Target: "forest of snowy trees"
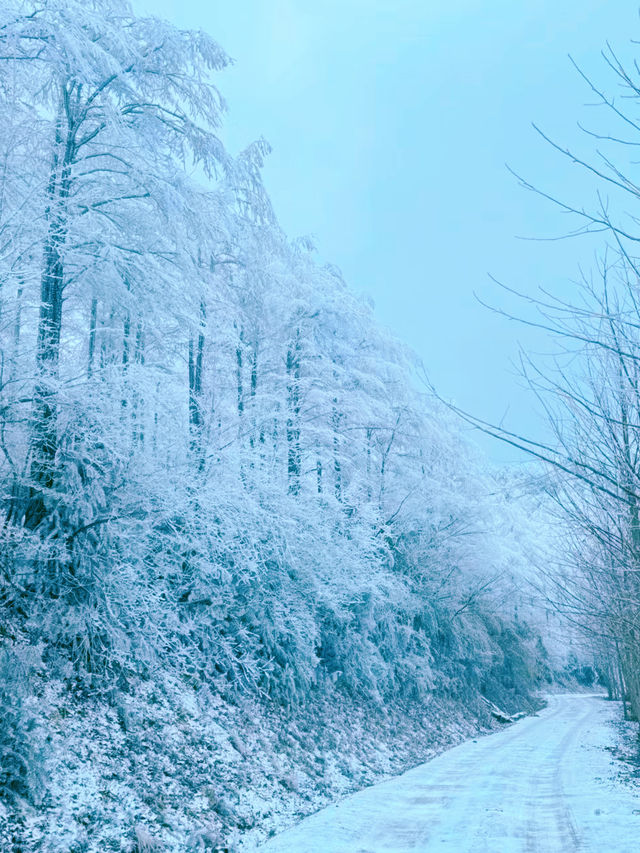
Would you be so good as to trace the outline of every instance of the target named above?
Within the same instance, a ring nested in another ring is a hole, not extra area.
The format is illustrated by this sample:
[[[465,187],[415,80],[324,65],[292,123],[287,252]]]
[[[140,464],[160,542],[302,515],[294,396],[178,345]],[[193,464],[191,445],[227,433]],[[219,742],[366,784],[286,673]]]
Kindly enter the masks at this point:
[[[299,719],[321,707],[392,708],[435,709],[434,699],[482,717],[480,695],[513,712],[524,705],[529,690],[552,677],[546,649],[526,620],[529,592],[521,592],[542,545],[555,537],[539,482],[489,470],[462,438],[456,417],[427,393],[416,358],[377,324],[370,304],[349,290],[337,269],[317,263],[311,243],[282,234],[259,174],[269,146],[261,140],[232,155],[221,140],[223,70],[229,58],[211,37],[135,16],[121,0],[6,0],[0,15],[0,497],[3,512],[0,533],[0,818],[23,812],[9,831],[15,850],[157,849],[123,817],[116,847],[93,839],[105,831],[104,791],[91,802],[92,818],[60,800],[65,762],[75,750],[87,767],[100,760],[83,751],[91,741],[116,754],[120,738],[154,728],[154,709],[180,696],[180,719],[202,719],[214,708],[244,702]],[[561,493],[581,531],[586,519],[593,534],[579,564],[593,601],[606,602],[610,630],[621,636],[621,661],[636,651],[635,610],[625,609],[632,580],[624,569],[637,537],[638,324],[621,304],[589,339],[603,354],[609,385],[588,412],[597,431],[605,410],[618,455],[614,457],[576,428],[585,456],[571,463],[599,473],[592,492]],[[163,824],[133,771],[128,785],[141,800],[138,822]],[[28,846],[19,847],[17,832],[55,807],[55,831],[44,821]],[[234,823],[220,806],[191,814],[193,823]],[[186,848],[187,831],[165,849],[206,849],[195,841]]]

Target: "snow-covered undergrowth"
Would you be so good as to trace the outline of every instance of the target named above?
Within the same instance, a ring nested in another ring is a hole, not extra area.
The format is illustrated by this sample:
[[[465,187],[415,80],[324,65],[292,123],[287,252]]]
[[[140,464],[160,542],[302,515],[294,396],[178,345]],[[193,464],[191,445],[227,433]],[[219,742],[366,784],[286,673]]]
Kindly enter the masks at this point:
[[[214,83],[229,59],[210,37],[134,16],[122,0],[9,0],[1,10],[0,195],[0,503],[0,782],[3,848],[19,851],[199,850],[270,826],[279,810],[290,815],[421,758],[486,717],[480,694],[509,711],[526,704],[528,691],[551,676],[547,651],[536,633],[526,582],[549,534],[543,499],[525,478],[491,471],[465,441],[451,415],[428,394],[417,359],[377,323],[369,303],[349,290],[336,268],[318,263],[308,240],[289,240],[278,225],[260,177],[265,142],[232,156],[217,136],[224,104]]]
[[[429,536],[427,551],[419,550],[419,534],[392,537],[390,525],[384,551],[361,554],[352,544],[359,528],[343,539],[323,515],[309,534],[310,505],[290,499],[288,520],[275,514],[252,521],[250,497],[243,498],[242,528],[206,528],[217,549],[187,570],[176,555],[185,551],[175,522],[138,528],[124,546],[109,541],[100,560],[112,570],[96,576],[100,593],[88,602],[77,602],[72,595],[33,595],[27,584],[5,604],[2,712],[7,751],[3,753],[3,843],[16,842],[15,851],[141,851],[156,838],[158,850],[191,851],[261,835],[387,773],[398,772],[490,722],[481,694],[508,712],[529,708],[528,691],[551,678],[551,666],[538,635],[514,614],[526,604],[513,579],[490,576],[495,583],[487,590],[479,554],[500,554],[496,531],[477,527],[475,536]],[[232,520],[229,493],[220,499],[217,510]],[[272,555],[281,535],[280,558],[257,560],[256,552]],[[175,490],[167,510],[173,520],[180,496]],[[125,560],[138,560],[138,572],[126,571]],[[32,564],[30,584],[36,582],[38,563]],[[518,538],[513,531],[505,537],[512,545]]]
[[[432,633],[415,628],[423,657],[386,653],[395,673],[371,691],[360,677],[360,667],[382,658],[379,648],[369,649],[370,661],[353,662],[353,678],[329,677],[317,655],[315,681],[303,690],[295,687],[296,648],[285,665],[271,667],[264,689],[239,680],[232,672],[211,671],[217,659],[181,635],[172,639],[184,647],[180,662],[158,656],[152,666],[138,668],[134,659],[110,675],[85,672],[42,640],[42,632],[18,616],[5,629],[5,650],[21,668],[19,682],[13,674],[9,687],[20,694],[3,694],[3,731],[13,737],[11,749],[20,751],[12,778],[11,763],[3,762],[4,808],[0,811],[1,843],[13,851],[136,851],[147,850],[198,851],[260,838],[344,794],[423,761],[439,749],[493,724],[481,694],[509,712],[531,708],[528,689],[549,679],[550,673],[541,642],[525,624],[509,624],[477,604],[455,618],[445,609],[438,610],[425,601],[420,614]],[[371,621],[368,634],[353,626],[342,641],[362,646],[378,630],[388,643],[387,614],[382,624]],[[200,626],[203,634],[228,633],[234,609],[223,623]],[[7,727],[7,712],[15,714],[16,730]],[[314,620],[314,604],[307,600],[307,620]],[[38,646],[29,641],[29,634],[41,638]]]
[[[159,673],[153,681],[137,681],[105,701],[40,676],[31,683],[38,695],[33,704],[40,739],[46,742],[46,755],[38,756],[48,784],[32,801],[14,796],[0,802],[0,849],[70,853],[85,851],[195,851],[222,848],[241,849],[344,795],[426,760],[438,751],[496,723],[488,716],[486,706],[466,690],[464,705],[459,698],[428,696],[422,704],[396,704],[386,707],[353,701],[338,693],[287,711],[250,697],[231,702],[210,689]],[[511,700],[521,708],[533,707],[525,697],[513,694]]]

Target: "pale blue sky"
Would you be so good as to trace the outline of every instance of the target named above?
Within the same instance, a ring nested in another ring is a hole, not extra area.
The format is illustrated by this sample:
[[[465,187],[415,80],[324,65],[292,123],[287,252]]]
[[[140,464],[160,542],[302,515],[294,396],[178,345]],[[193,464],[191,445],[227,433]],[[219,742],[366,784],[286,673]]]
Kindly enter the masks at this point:
[[[274,147],[264,173],[279,219],[290,235],[313,234],[322,258],[338,264],[353,287],[374,297],[378,318],[419,353],[441,393],[489,420],[499,420],[509,408],[508,423],[531,432],[539,429],[534,404],[511,368],[520,341],[530,350],[547,348],[549,342],[491,314],[476,302],[474,292],[491,301],[502,300],[486,273],[528,292],[541,285],[570,292],[579,262],[589,266],[598,244],[592,239],[540,243],[518,240],[518,235],[541,237],[563,233],[575,225],[541,199],[520,188],[504,166],[506,161],[541,187],[569,198],[589,198],[578,170],[548,148],[531,129],[532,120],[564,143],[583,146],[575,121],[592,119],[591,95],[568,61],[568,53],[600,80],[609,80],[599,55],[607,38],[627,54],[629,39],[640,37],[637,2],[604,0],[314,0],[136,0],[135,8],[210,32],[236,61],[218,80],[229,106],[224,137],[233,151],[262,134]],[[481,442],[495,459],[514,458],[512,453],[490,442]]]

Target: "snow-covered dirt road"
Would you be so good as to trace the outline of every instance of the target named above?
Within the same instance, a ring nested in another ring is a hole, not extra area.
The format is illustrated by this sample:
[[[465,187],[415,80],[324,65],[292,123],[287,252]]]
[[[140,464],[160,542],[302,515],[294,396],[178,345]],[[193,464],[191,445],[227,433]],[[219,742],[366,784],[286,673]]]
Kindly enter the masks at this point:
[[[640,849],[640,793],[614,779],[619,769],[607,748],[614,744],[616,736],[610,722],[621,714],[618,706],[599,697],[580,695],[553,696],[539,716],[526,718],[501,732],[469,741],[406,773],[362,791],[310,817],[258,848],[264,853],[401,853],[405,851],[455,851],[459,853],[560,853],[567,851],[592,851],[596,853],[638,853]]]

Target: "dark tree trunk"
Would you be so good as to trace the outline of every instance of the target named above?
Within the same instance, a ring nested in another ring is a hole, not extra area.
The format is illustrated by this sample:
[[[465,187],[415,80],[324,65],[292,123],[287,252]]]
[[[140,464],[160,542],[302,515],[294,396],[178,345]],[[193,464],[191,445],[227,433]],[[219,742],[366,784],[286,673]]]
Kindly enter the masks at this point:
[[[342,474],[341,463],[339,453],[339,430],[341,418],[337,408],[337,398],[334,398],[334,406],[332,414],[333,436],[334,473],[334,492],[338,501],[342,501]]]
[[[134,444],[138,443],[144,446],[144,433],[139,386],[136,384],[133,400],[132,416],[133,422],[133,436]],[[137,324],[136,332],[134,358],[136,365],[143,366],[145,361],[145,339],[143,325],[140,319]]]
[[[87,378],[91,379],[93,374],[95,354],[95,347],[97,328],[97,322],[98,300],[94,297],[91,302],[90,322],[88,348]]]
[[[251,433],[249,439],[252,450],[255,445],[255,437],[257,429],[255,399],[257,391],[258,377],[258,356],[257,345],[254,345],[252,352],[251,361],[250,390],[251,411],[252,423]],[[263,436],[261,432],[260,441],[263,442]]]
[[[237,389],[237,405],[238,415],[242,417],[244,410],[244,399],[243,376],[243,363],[242,340],[242,334],[240,339],[241,343],[236,347],[236,367]]]
[[[129,312],[127,310],[123,323],[123,333],[122,356],[121,360],[122,368],[122,395],[121,404],[123,409],[126,409],[128,405],[128,369],[130,361],[131,333],[131,321]]]
[[[54,488],[56,477],[56,457],[58,445],[58,427],[57,423],[59,366],[64,283],[64,249],[66,238],[66,210],[71,184],[71,167],[75,152],[70,132],[64,145],[61,135],[61,121],[57,128],[53,160],[48,190],[49,203],[47,210],[48,230],[44,248],[36,355],[37,378],[34,394],[32,434],[31,438],[30,493],[24,518],[26,526],[33,529],[39,526],[47,514],[47,494]]]
[[[203,301],[200,305],[200,327],[196,338],[191,334],[189,341],[188,367],[189,371],[189,416],[190,440],[192,451],[201,452],[201,435],[203,423],[202,408],[202,381],[204,350],[205,343],[204,326],[206,319],[206,308]]]
[[[300,489],[301,458],[300,439],[300,346],[299,337],[297,333],[295,343],[287,350],[286,368],[288,377],[288,406],[287,429],[288,462],[287,464],[289,493],[298,494]]]

